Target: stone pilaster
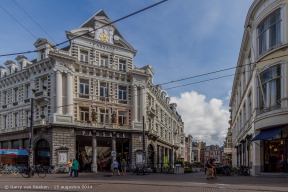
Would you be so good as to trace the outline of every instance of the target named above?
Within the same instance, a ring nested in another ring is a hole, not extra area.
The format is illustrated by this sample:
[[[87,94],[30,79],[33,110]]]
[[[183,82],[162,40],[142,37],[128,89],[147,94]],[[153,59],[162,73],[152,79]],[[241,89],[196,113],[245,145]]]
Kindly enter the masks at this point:
[[[62,73],[60,71],[56,71],[56,85],[57,83],[56,90],[56,113],[58,114],[62,114]]]

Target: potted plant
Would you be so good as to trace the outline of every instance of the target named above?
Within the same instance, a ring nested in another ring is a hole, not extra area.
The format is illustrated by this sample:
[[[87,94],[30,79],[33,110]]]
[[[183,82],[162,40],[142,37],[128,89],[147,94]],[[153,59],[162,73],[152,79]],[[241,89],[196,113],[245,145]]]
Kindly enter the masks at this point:
[[[39,116],[43,119],[45,118],[45,115],[43,114]]]

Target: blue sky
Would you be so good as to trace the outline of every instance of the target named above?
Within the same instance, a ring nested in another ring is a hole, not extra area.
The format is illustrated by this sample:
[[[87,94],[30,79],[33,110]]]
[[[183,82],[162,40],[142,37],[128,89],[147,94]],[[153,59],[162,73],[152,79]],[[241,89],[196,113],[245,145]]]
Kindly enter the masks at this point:
[[[116,24],[118,29],[124,37],[138,52],[134,60],[135,65],[139,67],[149,64],[153,66],[156,73],[153,83],[157,84],[192,76],[230,67],[236,66],[244,29],[244,23],[247,12],[253,0],[171,0]],[[158,0],[137,1],[133,0],[64,0],[15,0],[43,29],[58,43],[66,40],[65,31],[74,29],[78,27],[100,9],[104,10],[111,20],[115,20],[121,17],[157,2]],[[234,76],[226,78],[189,86],[168,90],[169,96],[174,98],[175,102],[180,102],[185,93],[190,93],[191,99],[196,100],[193,96],[204,98],[203,102],[204,107],[212,103],[213,98],[223,102],[218,107],[218,111],[222,111],[225,117],[221,126],[223,130],[228,129],[227,114],[229,99],[225,99],[231,89]],[[0,34],[0,54],[30,50],[35,50],[33,43],[37,40],[11,18],[4,10],[0,8],[1,27]],[[2,0],[0,4],[24,26],[37,37],[43,37],[52,40],[11,0]],[[235,69],[225,72],[165,85],[165,88],[235,73]],[[5,60],[14,60],[16,56],[0,57],[0,65],[4,65]],[[211,128],[201,135],[219,133],[221,129]],[[179,109],[187,119],[192,114],[183,105],[183,109]],[[195,134],[196,127],[188,124],[186,133]],[[35,58],[36,54],[25,54],[31,60]],[[190,124],[196,124],[193,120]],[[196,109],[197,106],[190,106]]]

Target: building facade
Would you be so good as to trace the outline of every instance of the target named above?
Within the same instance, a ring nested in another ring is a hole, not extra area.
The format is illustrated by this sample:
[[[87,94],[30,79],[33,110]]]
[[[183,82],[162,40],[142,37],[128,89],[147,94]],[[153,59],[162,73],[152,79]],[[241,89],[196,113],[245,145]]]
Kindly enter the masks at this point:
[[[186,138],[185,136],[185,161],[188,162],[193,163],[194,161],[193,147],[193,139],[192,135],[189,134]]]
[[[287,161],[288,137],[288,126],[287,67],[287,31],[287,0],[255,0],[252,4],[248,12],[245,23],[245,27],[233,84],[230,106],[232,110],[232,119],[231,126],[233,147],[232,158],[232,162],[233,166],[245,165],[251,168],[252,175],[258,175],[267,172],[288,172]]]
[[[214,162],[218,164],[220,163],[225,159],[224,148],[225,147],[220,147],[217,145],[209,145],[211,146],[206,146],[204,152],[204,158],[205,162],[208,161],[211,155],[214,156],[214,157],[216,161]]]
[[[155,86],[153,82],[154,71],[150,64],[141,68],[134,67],[133,58],[137,52],[122,36],[114,24],[108,25],[111,21],[102,9],[86,21],[79,28],[66,32],[67,39],[70,39],[69,46],[59,50],[47,39],[39,38],[34,44],[37,50],[37,59],[30,61],[23,55],[16,56],[15,61],[9,60],[5,62],[6,68],[0,67],[0,148],[29,148],[29,131],[31,111],[31,98],[34,98],[33,121],[34,126],[33,149],[35,155],[34,160],[36,164],[50,165],[66,165],[68,159],[74,158],[78,159],[82,167],[88,163],[92,163],[92,168],[96,171],[96,164],[102,161],[110,167],[110,161],[116,158],[117,160],[126,159],[129,165],[142,164],[144,138],[146,155],[144,160],[153,168],[163,162],[166,155],[171,163],[177,158],[183,155],[184,124],[176,109],[177,105],[169,103],[170,99],[166,91],[159,85]],[[145,136],[143,139],[143,118],[144,117]]]

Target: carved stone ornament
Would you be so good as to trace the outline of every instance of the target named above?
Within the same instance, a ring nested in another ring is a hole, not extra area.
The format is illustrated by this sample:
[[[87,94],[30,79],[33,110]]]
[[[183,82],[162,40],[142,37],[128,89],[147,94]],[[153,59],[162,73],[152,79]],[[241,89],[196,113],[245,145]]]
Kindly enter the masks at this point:
[[[115,111],[113,111],[112,118],[111,119],[111,123],[117,123],[117,116]]]

